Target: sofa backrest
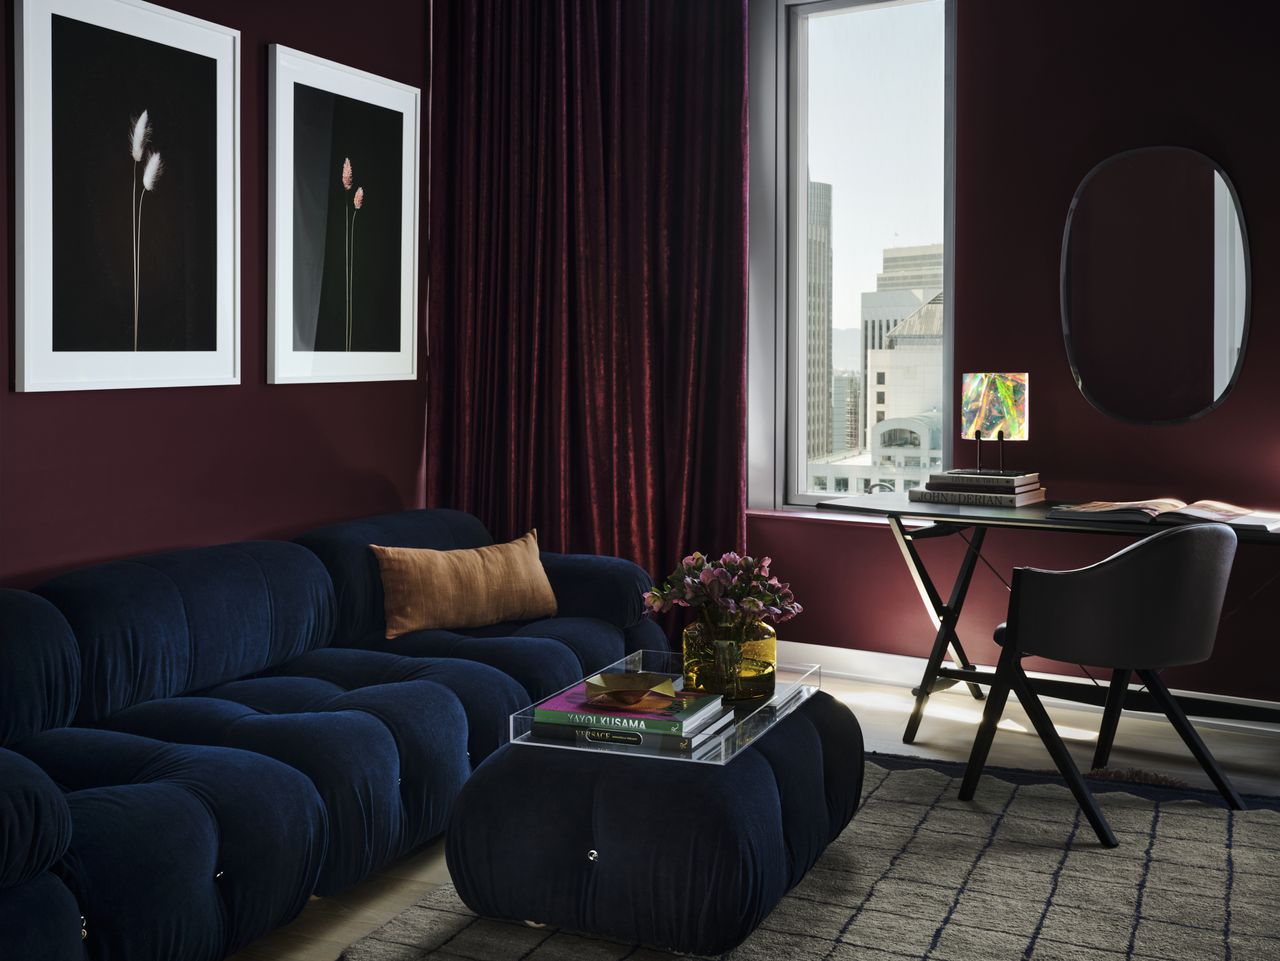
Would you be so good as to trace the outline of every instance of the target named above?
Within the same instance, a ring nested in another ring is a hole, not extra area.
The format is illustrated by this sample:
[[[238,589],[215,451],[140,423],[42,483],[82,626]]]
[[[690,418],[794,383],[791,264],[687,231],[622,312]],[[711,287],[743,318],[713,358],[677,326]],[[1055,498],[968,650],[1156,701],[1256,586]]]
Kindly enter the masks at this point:
[[[327,572],[312,552],[290,542],[253,541],[146,556],[106,563],[60,575],[35,590],[63,613],[79,646],[82,682],[76,723],[92,724],[136,703],[197,691],[257,672],[330,642],[333,628],[333,589]]]
[[[0,593],[0,746],[13,744],[47,729],[68,726],[75,714],[80,692],[81,664],[78,649],[70,627],[60,611],[45,599],[25,591],[2,589]]]
[[[385,635],[384,598],[379,567],[369,545],[446,550],[482,547],[494,543],[491,535],[478,519],[467,513],[445,509],[427,509],[380,515],[329,525],[312,531],[298,538],[298,542],[314,552],[326,567],[333,582],[337,606],[335,635],[340,643],[360,643],[377,641]]]

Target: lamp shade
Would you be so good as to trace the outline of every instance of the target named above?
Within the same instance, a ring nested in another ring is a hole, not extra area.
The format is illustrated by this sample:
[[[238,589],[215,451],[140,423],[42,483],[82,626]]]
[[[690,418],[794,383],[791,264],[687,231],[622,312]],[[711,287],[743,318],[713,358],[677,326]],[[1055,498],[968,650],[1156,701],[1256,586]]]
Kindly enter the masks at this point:
[[[974,438],[977,431],[983,439],[994,439],[1003,430],[1004,440],[1027,440],[1029,436],[1029,373],[988,373],[963,373],[962,378],[961,417],[961,437]]]

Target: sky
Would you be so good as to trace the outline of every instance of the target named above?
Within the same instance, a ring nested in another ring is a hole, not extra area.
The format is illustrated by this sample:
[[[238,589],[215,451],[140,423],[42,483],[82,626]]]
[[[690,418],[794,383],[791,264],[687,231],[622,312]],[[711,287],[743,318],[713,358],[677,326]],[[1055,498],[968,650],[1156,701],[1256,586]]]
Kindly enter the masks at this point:
[[[884,247],[941,243],[943,238],[944,135],[944,0],[923,0],[886,7],[856,9],[809,16],[809,179],[832,184],[833,327],[846,328],[860,326],[860,293],[874,289]]]

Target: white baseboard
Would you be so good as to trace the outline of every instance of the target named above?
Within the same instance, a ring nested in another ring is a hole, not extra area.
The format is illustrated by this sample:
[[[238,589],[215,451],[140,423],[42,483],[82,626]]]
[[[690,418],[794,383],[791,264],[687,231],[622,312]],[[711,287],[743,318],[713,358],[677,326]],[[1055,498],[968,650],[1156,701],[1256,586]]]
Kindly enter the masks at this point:
[[[824,675],[864,682],[911,688],[918,686],[926,664],[925,658],[871,651],[858,650],[785,641],[778,641],[778,654],[780,663],[819,663]],[[1254,732],[1280,736],[1280,725],[1263,722],[1196,717],[1196,726],[1204,728]],[[1280,711],[1280,702],[1241,698],[1232,696],[1174,690],[1175,696],[1188,696],[1211,701]],[[1067,705],[1075,709],[1098,714],[1103,713],[1100,705],[1047,697],[1046,703]],[[1088,680],[1055,674],[1029,672],[1030,676],[1072,683],[1089,684]],[[1130,712],[1155,718],[1163,715]],[[1132,690],[1139,690],[1141,685],[1131,685]]]

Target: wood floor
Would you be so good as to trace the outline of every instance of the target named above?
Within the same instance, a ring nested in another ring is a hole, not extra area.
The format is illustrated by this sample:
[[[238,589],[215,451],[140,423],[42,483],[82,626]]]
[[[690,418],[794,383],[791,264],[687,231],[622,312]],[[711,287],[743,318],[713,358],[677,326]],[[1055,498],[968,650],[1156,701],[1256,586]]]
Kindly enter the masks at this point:
[[[387,921],[449,878],[440,841],[399,861],[348,892],[333,897],[313,900],[294,923],[259,940],[234,956],[233,961],[334,961],[347,945]],[[903,745],[900,736],[913,700],[906,689],[824,676],[822,688],[848,704],[862,723],[867,751],[952,760],[966,759],[982,706],[960,690],[933,696],[915,745]],[[1201,788],[1211,786],[1168,723],[1156,718],[1126,715],[1121,720],[1110,766],[1164,774]],[[1202,736],[1241,792],[1280,796],[1280,734],[1200,727]],[[1053,766],[1018,704],[1010,702],[990,756],[991,765],[1045,770]],[[1050,702],[1049,713],[1083,769],[1091,762],[1099,714],[1086,709]]]

